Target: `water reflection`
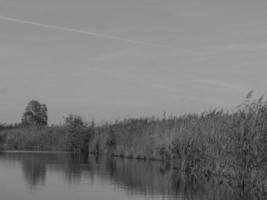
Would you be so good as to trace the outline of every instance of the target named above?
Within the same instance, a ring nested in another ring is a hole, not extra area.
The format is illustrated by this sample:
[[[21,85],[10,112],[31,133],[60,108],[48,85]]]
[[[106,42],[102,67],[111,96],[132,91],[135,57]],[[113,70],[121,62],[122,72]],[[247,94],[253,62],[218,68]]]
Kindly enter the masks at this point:
[[[139,195],[143,196],[158,197],[161,199],[170,199],[175,198],[189,200],[207,200],[211,199],[220,200],[240,199],[236,192],[223,185],[219,186],[211,183],[201,183],[174,170],[171,170],[169,166],[161,162],[157,162],[143,161],[114,158],[89,156],[85,157],[80,155],[66,154],[36,153],[5,153],[0,155],[0,170],[2,161],[7,160],[21,163],[21,167],[25,180],[24,182],[34,190],[36,186],[45,187],[46,178],[48,173],[60,175],[66,184],[73,184],[81,187],[85,184],[91,183],[88,187],[96,185],[95,181],[113,186],[113,190],[125,191],[133,196]],[[102,192],[106,192],[104,187]],[[89,197],[84,196],[85,199]]]
[[[36,160],[36,156],[32,155],[30,155],[26,157],[21,161],[22,165],[22,169],[24,173],[26,182],[31,186],[33,187],[43,183],[45,182],[46,172],[46,167],[45,162],[44,160],[39,158],[37,163]]]

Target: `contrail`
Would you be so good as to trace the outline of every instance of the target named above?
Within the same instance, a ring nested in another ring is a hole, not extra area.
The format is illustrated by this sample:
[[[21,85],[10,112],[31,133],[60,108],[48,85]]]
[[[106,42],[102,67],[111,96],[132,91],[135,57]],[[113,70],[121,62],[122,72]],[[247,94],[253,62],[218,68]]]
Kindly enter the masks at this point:
[[[155,43],[146,42],[144,41],[134,40],[122,37],[112,35],[93,32],[83,30],[72,28],[61,26],[49,24],[40,23],[32,21],[9,17],[0,15],[0,20],[2,20],[17,23],[24,24],[41,27],[45,28],[52,29],[69,32],[77,33],[90,36],[99,37],[107,39],[121,41],[127,43],[141,45],[147,46],[164,48],[172,50],[182,50],[178,48],[173,46],[157,44]]]

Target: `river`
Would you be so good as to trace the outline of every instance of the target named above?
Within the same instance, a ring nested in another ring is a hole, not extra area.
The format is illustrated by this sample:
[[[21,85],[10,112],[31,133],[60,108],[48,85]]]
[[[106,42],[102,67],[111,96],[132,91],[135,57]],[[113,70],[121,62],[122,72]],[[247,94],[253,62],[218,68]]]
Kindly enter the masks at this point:
[[[162,199],[166,200],[171,199],[191,200],[228,199],[233,199],[232,193],[226,192],[226,187],[219,187],[212,184],[200,184],[186,178],[175,170],[170,169],[170,167],[162,162],[134,160],[118,158],[111,158],[103,156],[93,156],[85,157],[67,153],[31,152],[6,152],[0,154],[0,199],[7,200],[89,200],[143,200]]]

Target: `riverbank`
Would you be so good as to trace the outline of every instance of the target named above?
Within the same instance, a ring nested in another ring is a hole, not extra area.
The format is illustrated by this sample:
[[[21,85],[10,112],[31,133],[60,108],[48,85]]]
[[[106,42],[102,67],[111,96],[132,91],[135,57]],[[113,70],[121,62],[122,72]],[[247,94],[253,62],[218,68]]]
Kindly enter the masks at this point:
[[[214,181],[219,184],[226,183],[233,187],[240,188],[255,192],[265,192],[265,182],[267,175],[266,161],[267,153],[267,108],[265,103],[260,100],[250,102],[247,101],[236,110],[232,112],[228,112],[221,110],[215,110],[199,114],[190,114],[178,117],[174,116],[159,118],[153,118],[131,119],[120,121],[113,123],[96,126],[92,123],[88,124],[84,123],[70,124],[66,124],[61,126],[21,127],[5,130],[0,132],[1,141],[6,150],[10,150],[67,151],[84,153],[103,154],[113,156],[137,159],[162,160],[168,166],[179,169],[189,175],[195,178],[209,180],[215,177]]]
[[[60,151],[34,151],[18,150],[14,151],[16,150],[4,150],[0,152],[5,153],[29,153],[44,154],[72,154],[72,152]]]

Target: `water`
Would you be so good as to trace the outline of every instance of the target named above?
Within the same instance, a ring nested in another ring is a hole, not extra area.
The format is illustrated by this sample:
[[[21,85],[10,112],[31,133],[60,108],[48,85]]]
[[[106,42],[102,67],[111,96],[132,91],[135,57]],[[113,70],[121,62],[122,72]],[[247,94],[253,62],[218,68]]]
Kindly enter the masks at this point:
[[[215,187],[211,184],[196,184],[177,174],[177,171],[172,170],[167,166],[160,162],[143,161],[114,158],[89,156],[88,158],[71,154],[57,153],[10,152],[0,154],[0,199],[7,200],[86,200],[125,200],[178,199],[185,200],[190,199],[194,200],[205,199],[233,199],[225,191],[225,187],[221,188]]]

